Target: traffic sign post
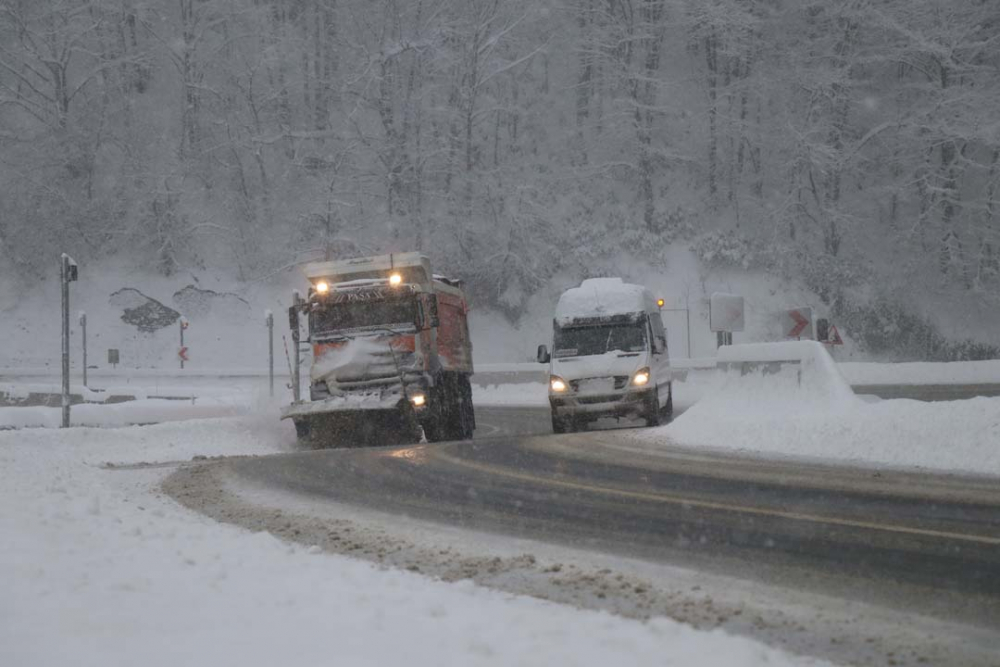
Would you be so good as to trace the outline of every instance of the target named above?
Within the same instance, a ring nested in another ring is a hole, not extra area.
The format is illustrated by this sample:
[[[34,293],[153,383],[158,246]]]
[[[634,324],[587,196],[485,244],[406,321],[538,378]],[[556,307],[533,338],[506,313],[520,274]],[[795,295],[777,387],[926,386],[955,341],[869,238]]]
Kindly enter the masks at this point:
[[[85,312],[80,311],[79,316],[79,324],[81,328],[82,338],[82,352],[83,374],[83,386],[88,388],[87,369],[87,317]]]
[[[184,338],[186,329],[188,328],[189,324],[188,320],[182,316],[179,320],[179,325],[180,345],[178,353],[180,361],[180,368],[184,370],[185,363],[188,359],[187,354],[188,349],[185,346]]]
[[[70,320],[69,283],[78,280],[78,267],[76,262],[66,254],[62,253],[60,261],[61,302],[62,308],[62,394],[61,398],[62,408],[62,428],[68,428],[70,424]]]
[[[273,337],[274,321],[273,312],[268,309],[265,313],[265,321],[268,331],[269,376],[269,396],[274,397],[274,342]]]

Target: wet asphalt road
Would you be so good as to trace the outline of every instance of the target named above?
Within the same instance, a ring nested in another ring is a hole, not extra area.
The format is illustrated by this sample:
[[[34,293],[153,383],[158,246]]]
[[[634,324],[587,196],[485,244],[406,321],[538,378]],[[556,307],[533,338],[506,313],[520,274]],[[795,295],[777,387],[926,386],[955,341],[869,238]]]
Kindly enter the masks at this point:
[[[477,410],[480,428],[474,441],[381,448],[316,451],[227,462],[238,477],[295,492],[442,523],[642,559],[773,578],[828,576],[846,577],[863,587],[866,581],[909,584],[928,592],[968,593],[1000,601],[1000,486],[992,479],[839,467],[645,444],[612,430],[556,436],[549,434],[547,410],[494,408]]]

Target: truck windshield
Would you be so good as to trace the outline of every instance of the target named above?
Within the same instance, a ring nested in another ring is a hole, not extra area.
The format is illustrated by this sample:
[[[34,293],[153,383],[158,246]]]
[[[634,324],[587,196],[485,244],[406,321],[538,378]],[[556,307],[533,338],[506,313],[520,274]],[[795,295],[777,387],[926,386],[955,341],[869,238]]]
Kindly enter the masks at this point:
[[[362,301],[324,304],[319,310],[312,311],[309,318],[310,334],[315,335],[344,333],[380,327],[385,327],[396,330],[410,330],[414,329],[415,303],[412,298],[402,300],[388,300]]]
[[[612,351],[633,352],[644,351],[646,347],[646,326],[642,323],[580,327],[556,328],[554,335],[554,351],[553,356],[558,357],[597,355]]]

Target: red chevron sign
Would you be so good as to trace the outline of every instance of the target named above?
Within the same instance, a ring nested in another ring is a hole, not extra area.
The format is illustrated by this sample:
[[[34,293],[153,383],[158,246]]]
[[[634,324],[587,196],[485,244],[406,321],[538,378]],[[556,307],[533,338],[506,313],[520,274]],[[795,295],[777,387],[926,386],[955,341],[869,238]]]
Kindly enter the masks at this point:
[[[806,329],[811,326],[811,318],[806,318],[800,310],[789,310],[788,315],[794,324],[790,331],[787,333],[787,337],[796,338],[800,337]]]

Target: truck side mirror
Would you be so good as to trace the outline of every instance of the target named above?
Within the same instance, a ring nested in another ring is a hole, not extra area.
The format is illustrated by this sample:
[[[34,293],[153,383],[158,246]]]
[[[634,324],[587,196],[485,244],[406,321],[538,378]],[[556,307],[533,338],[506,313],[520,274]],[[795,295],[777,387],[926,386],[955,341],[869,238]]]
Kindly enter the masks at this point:
[[[416,302],[415,325],[418,330],[424,330],[430,328],[437,328],[440,324],[438,313],[438,307],[437,295],[430,294],[420,296]]]
[[[436,294],[431,294],[428,298],[428,308],[429,328],[436,328],[440,326],[440,322],[438,308],[438,299]]]
[[[296,306],[292,306],[288,308],[289,323],[289,327],[291,331],[298,331],[299,327],[299,319],[298,310]]]
[[[415,304],[414,321],[414,325],[417,330],[420,331],[425,329],[426,316],[425,313],[424,304],[422,300],[418,299]]]
[[[551,357],[545,345],[538,345],[537,352],[536,356],[538,363],[546,364],[550,362]]]

